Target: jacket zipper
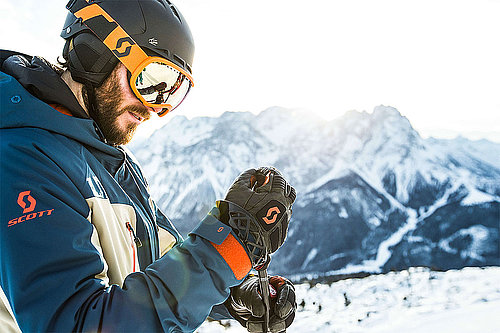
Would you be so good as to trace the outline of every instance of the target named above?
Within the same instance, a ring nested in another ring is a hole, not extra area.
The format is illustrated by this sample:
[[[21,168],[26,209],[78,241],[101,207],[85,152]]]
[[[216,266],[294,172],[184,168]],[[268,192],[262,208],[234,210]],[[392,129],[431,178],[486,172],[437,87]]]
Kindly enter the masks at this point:
[[[131,234],[133,240],[137,247],[138,248],[142,247],[142,243],[139,237],[137,237],[134,231],[134,230],[129,222],[126,222],[127,229],[128,229]]]
[[[154,262],[157,258],[156,254],[158,250],[158,235],[155,226],[157,226],[155,221],[151,221],[147,218],[143,220],[145,228],[146,233],[145,237],[149,240],[151,253],[151,261]],[[139,178],[134,169],[129,165],[128,156],[126,152],[122,148],[118,148],[124,156],[124,161],[122,167],[126,168],[130,172],[134,175],[134,179]],[[152,210],[152,216],[154,217],[156,213]],[[142,242],[141,245],[137,247],[142,246]]]
[[[136,269],[136,248],[134,247],[134,243],[137,248],[142,247],[142,243],[139,238],[140,237],[137,237],[134,231],[134,230],[129,222],[126,222],[126,226],[129,231],[131,237],[132,243],[131,243],[133,255],[133,270],[135,273]]]

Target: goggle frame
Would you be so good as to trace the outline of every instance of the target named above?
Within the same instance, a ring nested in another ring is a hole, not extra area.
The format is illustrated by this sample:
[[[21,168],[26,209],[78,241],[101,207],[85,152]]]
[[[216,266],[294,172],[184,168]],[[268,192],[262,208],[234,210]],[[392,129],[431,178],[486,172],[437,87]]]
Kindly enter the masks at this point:
[[[166,108],[169,112],[159,112],[158,114],[160,117],[171,111],[181,104],[193,86],[193,80],[192,76],[179,66],[175,64],[167,59],[160,57],[152,56],[148,56],[135,70],[131,75],[130,79],[129,84],[133,92],[140,101],[146,106],[157,108]],[[138,90],[136,85],[136,81],[140,73],[150,64],[156,62],[162,63],[168,66],[173,68],[181,73],[188,80],[190,85],[183,98],[174,107],[170,104],[161,104],[151,103],[146,101],[143,96]]]

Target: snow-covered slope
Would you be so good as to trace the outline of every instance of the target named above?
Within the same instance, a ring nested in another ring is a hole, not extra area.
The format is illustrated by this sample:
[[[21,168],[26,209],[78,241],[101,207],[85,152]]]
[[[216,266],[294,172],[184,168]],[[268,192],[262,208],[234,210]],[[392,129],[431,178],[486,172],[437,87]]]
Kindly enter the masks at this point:
[[[471,333],[475,332],[488,333],[498,332],[500,321],[498,314],[500,307],[500,267],[470,268],[445,272],[436,272],[421,268],[412,268],[408,270],[379,275],[374,275],[361,279],[349,279],[327,284],[300,284],[296,286],[298,308],[295,321],[286,331],[290,333],[298,332],[351,333],[357,332],[384,333],[416,333],[429,332],[452,333]],[[206,322],[196,331],[200,333],[226,333],[247,332],[235,321],[222,321],[226,328],[217,322]]]
[[[243,170],[263,165],[274,165],[282,171],[298,193],[287,242],[273,258],[272,270],[285,274],[299,274],[316,273],[331,274],[361,271],[380,272],[420,265],[445,269],[469,266],[500,265],[499,240],[500,200],[500,144],[484,141],[423,139],[412,127],[409,120],[392,107],[378,106],[372,113],[352,111],[333,121],[324,121],[303,110],[291,110],[275,107],[266,110],[259,114],[227,112],[218,118],[195,118],[190,120],[179,115],[145,141],[134,142],[131,148],[143,165],[154,198],[183,234],[187,234],[207,212],[217,199],[222,199],[233,179]]]

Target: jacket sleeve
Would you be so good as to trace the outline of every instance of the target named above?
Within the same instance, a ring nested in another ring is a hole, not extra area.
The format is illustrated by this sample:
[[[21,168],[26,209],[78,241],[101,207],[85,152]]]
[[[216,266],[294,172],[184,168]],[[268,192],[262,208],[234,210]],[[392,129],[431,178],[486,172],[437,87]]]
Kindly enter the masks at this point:
[[[239,284],[250,270],[250,260],[229,228],[217,220],[214,214],[208,216],[190,236],[141,272],[132,273],[126,277],[122,286],[109,285],[101,277],[106,264],[100,252],[91,242],[94,232],[93,226],[87,218],[89,213],[88,205],[78,189],[80,185],[68,176],[57,160],[46,151],[36,145],[15,147],[14,140],[2,141],[2,153],[0,174],[2,190],[0,199],[2,220],[0,228],[0,250],[1,258],[0,285],[6,296],[22,331],[82,331],[187,332],[194,331],[207,317],[213,305],[222,303],[228,296],[230,287]]]
[[[166,230],[169,235],[174,235],[178,243],[183,241],[183,239],[171,222],[155,204],[157,220],[160,229],[159,233],[160,237],[160,254],[162,255],[170,250],[170,248],[162,248],[162,242],[161,237],[162,229]],[[209,317],[214,320],[235,319],[231,315],[227,309],[224,304],[213,305]],[[207,218],[200,224],[203,225],[206,223]],[[216,209],[209,214],[212,214]],[[199,227],[196,229],[200,229],[200,225]]]

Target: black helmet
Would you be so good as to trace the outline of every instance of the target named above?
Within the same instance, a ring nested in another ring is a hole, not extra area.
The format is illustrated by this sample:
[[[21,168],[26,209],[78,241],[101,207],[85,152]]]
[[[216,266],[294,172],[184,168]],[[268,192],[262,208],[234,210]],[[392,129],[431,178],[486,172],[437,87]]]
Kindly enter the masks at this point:
[[[73,79],[79,82],[96,87],[101,85],[111,72],[120,59],[116,50],[112,50],[101,41],[102,37],[106,37],[118,26],[122,28],[144,52],[150,55],[165,58],[190,73],[194,54],[194,42],[189,28],[184,18],[174,5],[168,0],[71,0],[66,6],[70,12],[67,16],[61,35],[66,41],[63,51],[63,56],[67,63]],[[85,25],[81,18],[77,18],[74,14],[86,7],[98,5],[112,18],[111,22],[100,15],[88,20]]]

